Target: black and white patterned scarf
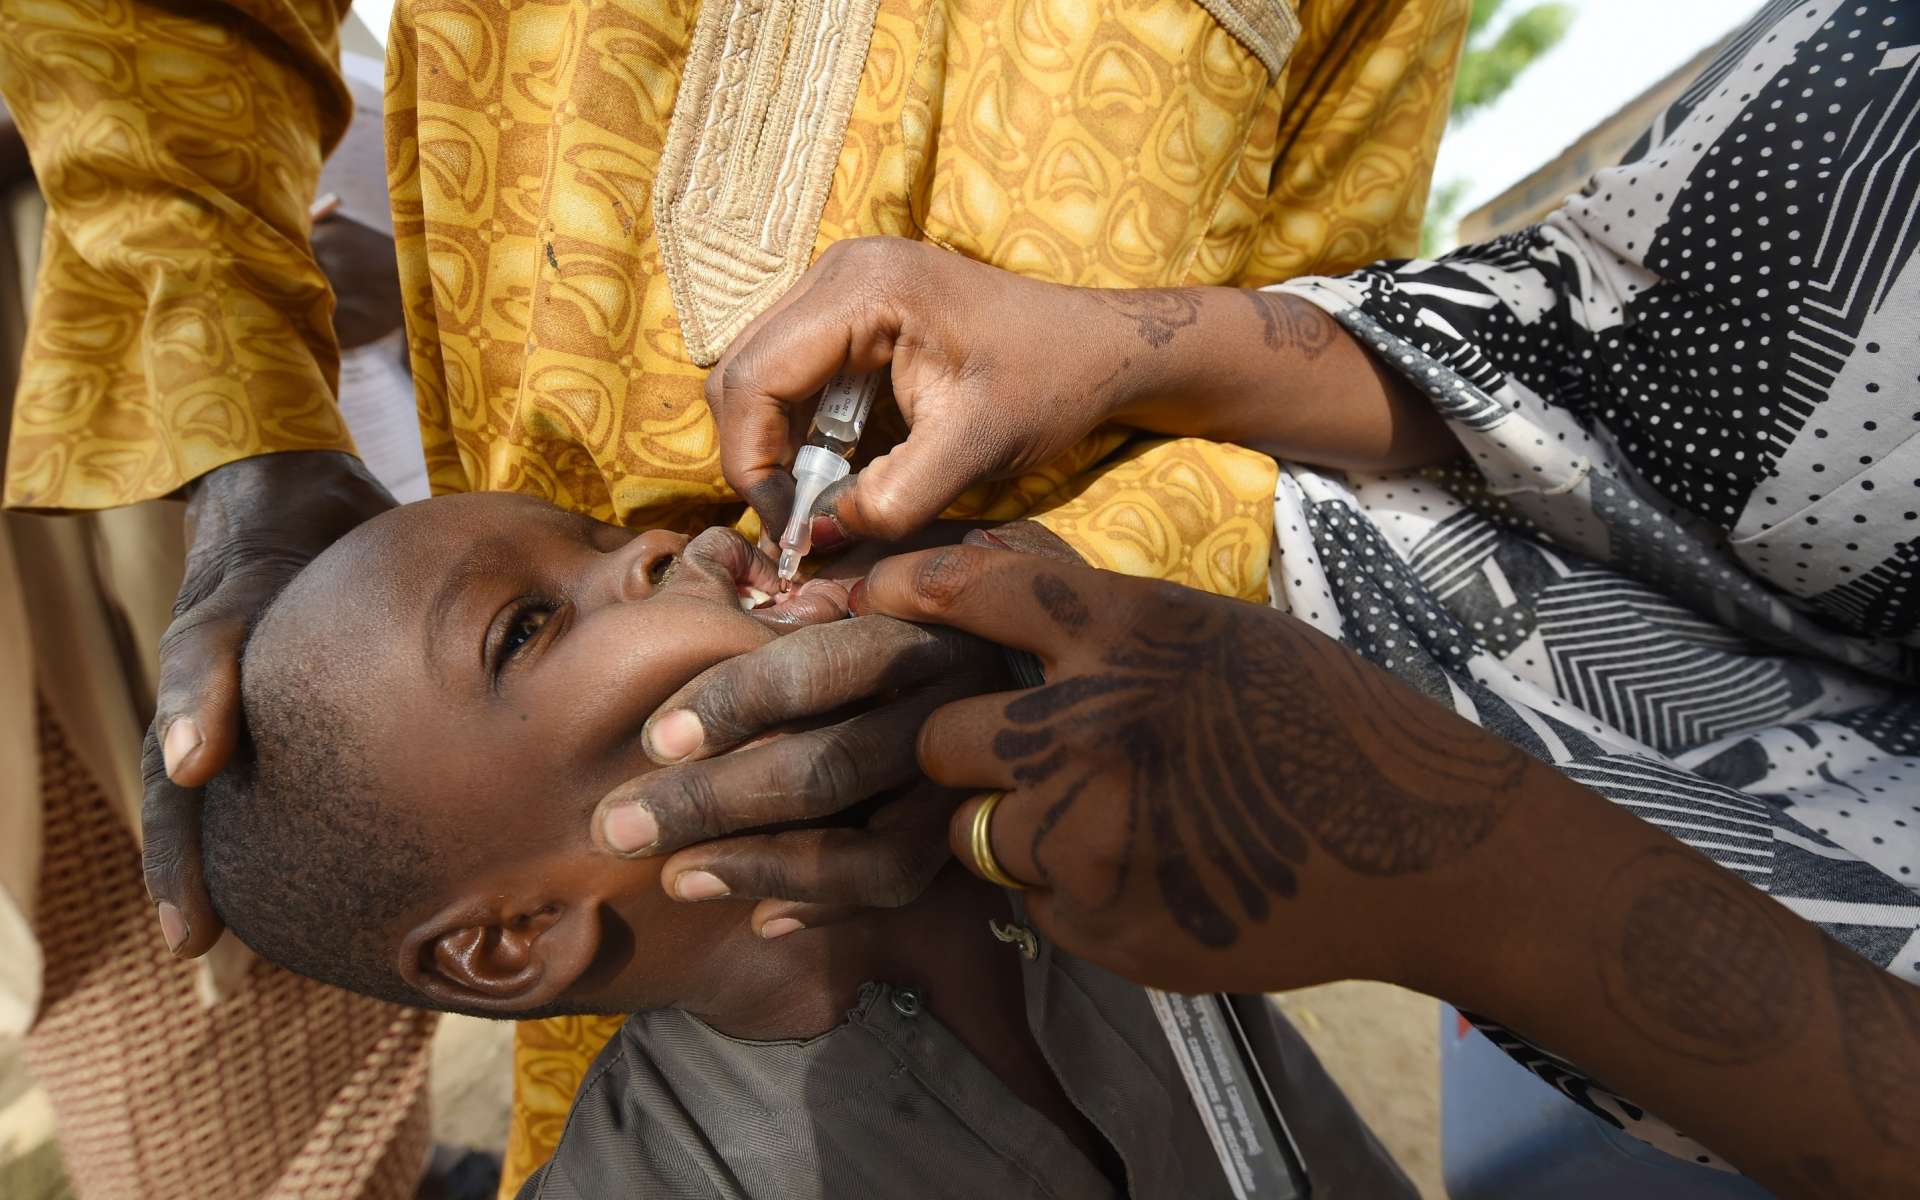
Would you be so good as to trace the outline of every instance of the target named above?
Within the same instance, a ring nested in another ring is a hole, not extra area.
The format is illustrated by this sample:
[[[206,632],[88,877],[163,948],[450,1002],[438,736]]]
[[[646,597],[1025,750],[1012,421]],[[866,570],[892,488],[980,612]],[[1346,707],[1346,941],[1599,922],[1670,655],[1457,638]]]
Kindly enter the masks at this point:
[[[1366,476],[1284,468],[1276,497],[1273,602],[1716,860],[1887,971],[1920,980],[1920,371],[1920,5],[1894,0],[1770,3],[1628,154],[1535,228],[1448,255],[1282,285],[1325,309],[1429,397],[1467,451],[1461,467],[1412,475]],[[1482,1028],[1514,1055],[1601,1116],[1674,1153],[1721,1166],[1709,1152],[1568,1064],[1490,1025]]]

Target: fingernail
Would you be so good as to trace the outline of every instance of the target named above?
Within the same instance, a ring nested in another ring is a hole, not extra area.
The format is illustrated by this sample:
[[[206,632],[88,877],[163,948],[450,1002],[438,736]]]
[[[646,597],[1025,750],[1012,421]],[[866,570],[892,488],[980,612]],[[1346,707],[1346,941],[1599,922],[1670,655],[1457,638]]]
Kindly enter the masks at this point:
[[[704,739],[704,731],[698,716],[692,710],[682,709],[669,713],[652,724],[647,736],[648,751],[657,762],[672,762],[685,758],[699,749]]]
[[[156,904],[156,912],[163,936],[171,954],[178,955],[190,934],[190,926],[178,908],[169,902],[162,901]]]
[[[169,727],[163,743],[163,757],[165,768],[169,776],[173,776],[178,770],[186,757],[203,744],[204,739],[196,722],[191,718],[183,717],[175,720]]]
[[[639,804],[629,804],[609,810],[603,821],[602,833],[609,846],[619,854],[636,854],[653,848],[659,840],[657,821],[649,809]]]
[[[760,935],[763,939],[770,940],[786,936],[805,928],[804,924],[795,918],[783,917],[766,922],[761,928]]]
[[[847,604],[849,612],[854,615],[860,615],[863,606],[866,581],[862,578],[854,582],[848,593]]]
[[[814,516],[811,522],[811,547],[814,552],[823,552],[836,549],[847,543],[850,539],[844,528],[832,517],[823,514]]]
[[[695,870],[682,873],[675,881],[676,894],[683,900],[697,901],[723,897],[729,894],[730,889],[720,878],[706,871]]]

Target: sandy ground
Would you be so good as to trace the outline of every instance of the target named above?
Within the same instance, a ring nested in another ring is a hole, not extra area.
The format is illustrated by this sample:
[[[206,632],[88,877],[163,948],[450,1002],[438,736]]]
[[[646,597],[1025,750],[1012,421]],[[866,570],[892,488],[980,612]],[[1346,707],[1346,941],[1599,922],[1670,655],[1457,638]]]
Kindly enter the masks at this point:
[[[1433,1000],[1381,984],[1345,983],[1283,995],[1278,1002],[1348,1092],[1361,1113],[1429,1200],[1442,1200],[1438,1145],[1436,1010]],[[433,1081],[436,1142],[495,1149],[505,1144],[511,1066],[511,1026],[449,1015],[443,1021],[434,1046]],[[24,1074],[16,1046],[0,1043],[0,1196],[10,1200],[66,1200],[70,1197],[60,1165],[53,1116],[44,1096]]]
[[[1285,994],[1277,998],[1282,1010],[1305,1037],[1364,1118],[1420,1190],[1424,1200],[1445,1200],[1440,1159],[1438,1005],[1434,999],[1385,984],[1348,982]]]

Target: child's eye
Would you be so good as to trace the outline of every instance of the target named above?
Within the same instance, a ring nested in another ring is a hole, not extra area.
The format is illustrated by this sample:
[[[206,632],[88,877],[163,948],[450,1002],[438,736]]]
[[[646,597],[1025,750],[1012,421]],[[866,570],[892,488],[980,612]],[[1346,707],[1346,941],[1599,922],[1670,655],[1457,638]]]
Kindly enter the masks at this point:
[[[551,608],[543,604],[527,606],[512,617],[502,637],[497,659],[503,664],[510,659],[539,633],[554,614]]]

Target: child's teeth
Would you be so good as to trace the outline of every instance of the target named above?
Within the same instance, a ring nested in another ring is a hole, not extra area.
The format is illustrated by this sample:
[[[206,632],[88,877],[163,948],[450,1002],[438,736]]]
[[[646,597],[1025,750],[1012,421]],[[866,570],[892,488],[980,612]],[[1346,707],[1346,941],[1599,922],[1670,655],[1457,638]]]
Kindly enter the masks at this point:
[[[769,602],[772,598],[769,594],[749,585],[740,588],[739,603],[744,611],[752,611]]]

